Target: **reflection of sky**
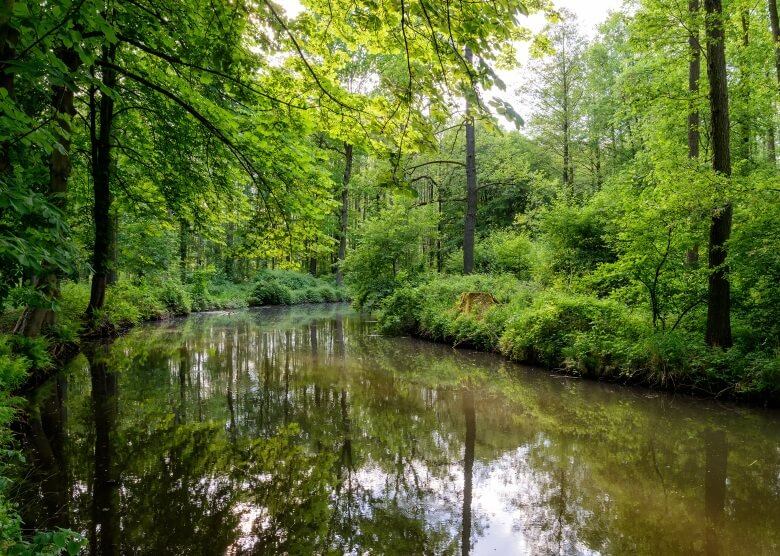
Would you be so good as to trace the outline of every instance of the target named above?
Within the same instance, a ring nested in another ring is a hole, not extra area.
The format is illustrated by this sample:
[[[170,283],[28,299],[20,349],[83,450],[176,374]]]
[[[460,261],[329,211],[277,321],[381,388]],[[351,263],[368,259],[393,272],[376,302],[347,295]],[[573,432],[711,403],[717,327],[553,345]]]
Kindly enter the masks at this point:
[[[729,432],[730,448],[726,486],[728,518],[721,535],[734,546],[763,548],[772,542],[777,518],[769,509],[778,499],[780,476],[773,462],[780,461],[777,420],[746,410],[747,421],[734,411],[716,410],[694,400],[676,399],[672,410],[659,398],[632,397],[632,390],[619,390],[588,382],[565,383],[519,368],[511,380],[493,383],[493,387],[521,386],[529,391],[514,401],[476,389],[476,433],[472,499],[472,554],[574,554],[625,553],[632,548],[654,549],[672,537],[670,554],[691,548],[703,521],[705,457],[698,430],[718,423]],[[414,383],[414,369],[462,373],[496,367],[498,359],[411,340],[371,339],[358,321],[332,322],[326,319],[315,328],[288,329],[263,318],[263,328],[246,320],[235,334],[205,318],[191,338],[158,355],[148,354],[149,369],[130,368],[119,388],[124,431],[147,427],[153,438],[158,416],[176,415],[184,424],[199,421],[225,422],[235,414],[237,441],[273,434],[283,421],[301,423],[300,439],[309,453],[340,449],[350,437],[356,469],[349,478],[343,467],[341,491],[325,493],[348,535],[372,530],[386,510],[417,521],[434,543],[441,532],[450,549],[459,545],[464,495],[464,409],[458,387]],[[217,497],[225,491],[251,494],[252,486],[273,483],[273,474],[257,474],[227,486],[225,477],[208,468],[205,474],[177,477],[173,489],[186,492],[186,500]],[[252,546],[274,520],[258,497],[248,504],[242,494],[230,509],[240,520],[229,554]],[[122,471],[122,498],[142,500],[136,489],[147,484],[155,459],[139,459],[143,466]],[[70,400],[91,415],[89,400],[78,394],[78,383],[70,385]],[[659,434],[650,444],[659,459],[657,470],[646,463],[650,430]],[[156,453],[167,472],[182,451]],[[80,477],[71,487],[76,498],[91,496]],[[555,428],[582,422],[584,427],[565,435]],[[343,352],[334,348],[350,329],[352,340]],[[144,445],[130,446],[131,435],[121,453],[142,453]],[[139,329],[136,338],[140,347],[150,342]],[[73,433],[81,454],[86,440]],[[668,494],[671,506],[653,503]],[[141,508],[127,507],[126,520]],[[383,419],[393,419],[394,428],[389,432]],[[133,359],[133,350],[124,350],[125,359]],[[538,407],[539,416],[522,408]],[[206,514],[190,516],[195,524]],[[351,486],[355,497],[344,496]],[[354,521],[355,514],[368,520]]]

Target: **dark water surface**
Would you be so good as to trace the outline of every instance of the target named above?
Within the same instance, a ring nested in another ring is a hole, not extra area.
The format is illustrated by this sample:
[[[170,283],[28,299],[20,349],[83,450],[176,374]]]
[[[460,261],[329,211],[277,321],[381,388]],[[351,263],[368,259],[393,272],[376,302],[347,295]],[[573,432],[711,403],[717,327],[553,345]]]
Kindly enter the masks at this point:
[[[85,533],[95,554],[723,554],[780,554],[780,415],[770,412],[558,377],[505,362],[501,358],[408,339],[375,336],[372,324],[341,305],[193,316],[185,320],[139,328],[108,346],[93,346],[33,395],[25,427],[30,461],[36,466],[19,496],[27,525],[68,527]]]

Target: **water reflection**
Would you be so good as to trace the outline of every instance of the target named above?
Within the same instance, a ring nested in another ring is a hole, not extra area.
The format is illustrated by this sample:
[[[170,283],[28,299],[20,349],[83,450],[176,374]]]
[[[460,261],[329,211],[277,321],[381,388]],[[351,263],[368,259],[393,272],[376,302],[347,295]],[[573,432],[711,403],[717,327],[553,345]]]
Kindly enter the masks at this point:
[[[108,346],[90,346],[69,368],[33,395],[24,431],[33,468],[20,499],[27,527],[67,526],[85,532],[93,554],[692,554],[771,554],[780,548],[780,431],[777,414],[744,409],[547,376],[544,372],[522,369],[497,358],[411,340],[376,337],[369,323],[340,306],[203,316],[140,329]]]

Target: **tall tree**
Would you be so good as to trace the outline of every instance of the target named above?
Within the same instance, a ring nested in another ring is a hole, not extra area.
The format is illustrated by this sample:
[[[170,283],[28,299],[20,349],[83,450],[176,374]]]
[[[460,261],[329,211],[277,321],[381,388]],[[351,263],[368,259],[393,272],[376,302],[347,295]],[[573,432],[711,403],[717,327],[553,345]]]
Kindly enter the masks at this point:
[[[466,182],[467,190],[463,248],[464,256],[464,274],[471,274],[474,269],[474,250],[476,223],[477,201],[476,147],[475,131],[473,110],[471,104],[470,95],[474,93],[473,89],[467,92],[465,129],[466,135]],[[473,52],[467,45],[464,49],[464,60],[470,67],[473,63]]]
[[[768,0],[770,23],[774,47],[774,56],[776,73],[778,85],[780,85],[780,19],[778,15],[777,0]],[[767,142],[769,160],[774,164],[776,161],[776,141],[775,137],[776,131],[774,114],[770,119]]]
[[[710,88],[709,96],[710,102],[713,163],[713,168],[716,173],[726,178],[731,177],[729,101],[725,49],[725,35],[723,11],[721,0],[704,0],[706,16],[705,23],[707,43],[707,63]],[[731,329],[731,300],[727,261],[727,245],[731,232],[733,208],[730,202],[725,202],[714,210],[710,225],[709,244],[709,277],[706,340],[709,345],[730,348],[733,343]]]
[[[336,284],[340,287],[343,281],[343,271],[341,266],[346,257],[347,247],[347,237],[349,217],[349,186],[352,174],[353,162],[353,145],[346,142],[344,144],[344,164],[345,164],[341,188],[340,228],[339,241],[338,264],[336,278]]]
[[[698,108],[697,97],[699,93],[699,85],[701,70],[701,49],[698,26],[694,26],[700,7],[699,0],[689,0],[689,13],[691,16],[691,26],[688,39],[690,60],[689,63],[689,91],[690,95],[688,121],[688,154],[690,159],[698,159],[700,150],[700,114]]]
[[[536,110],[531,121],[536,136],[542,143],[547,145],[560,156],[562,181],[569,195],[574,195],[575,171],[575,152],[582,126],[582,102],[584,97],[585,77],[585,41],[579,29],[574,14],[566,10],[561,10],[563,21],[547,27],[544,33],[548,36],[553,53],[542,59],[533,69],[533,80],[529,87],[529,91],[535,102]]]
[[[688,155],[691,160],[698,160],[700,152],[700,113],[698,107],[699,84],[701,71],[701,48],[697,18],[700,8],[700,0],[689,0],[690,29],[688,41],[689,47],[689,82],[688,86],[690,98],[688,112]],[[699,244],[696,243],[686,251],[686,257],[688,265],[696,265],[699,259]]]

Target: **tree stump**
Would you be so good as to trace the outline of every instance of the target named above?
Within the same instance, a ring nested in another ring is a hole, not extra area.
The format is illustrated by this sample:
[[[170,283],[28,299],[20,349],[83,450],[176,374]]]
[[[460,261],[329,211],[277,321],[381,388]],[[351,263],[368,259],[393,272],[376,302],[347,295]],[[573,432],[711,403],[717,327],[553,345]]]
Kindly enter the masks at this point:
[[[457,307],[459,313],[464,314],[473,314],[479,317],[483,317],[492,306],[498,303],[496,299],[492,294],[485,292],[465,292],[461,294]]]

